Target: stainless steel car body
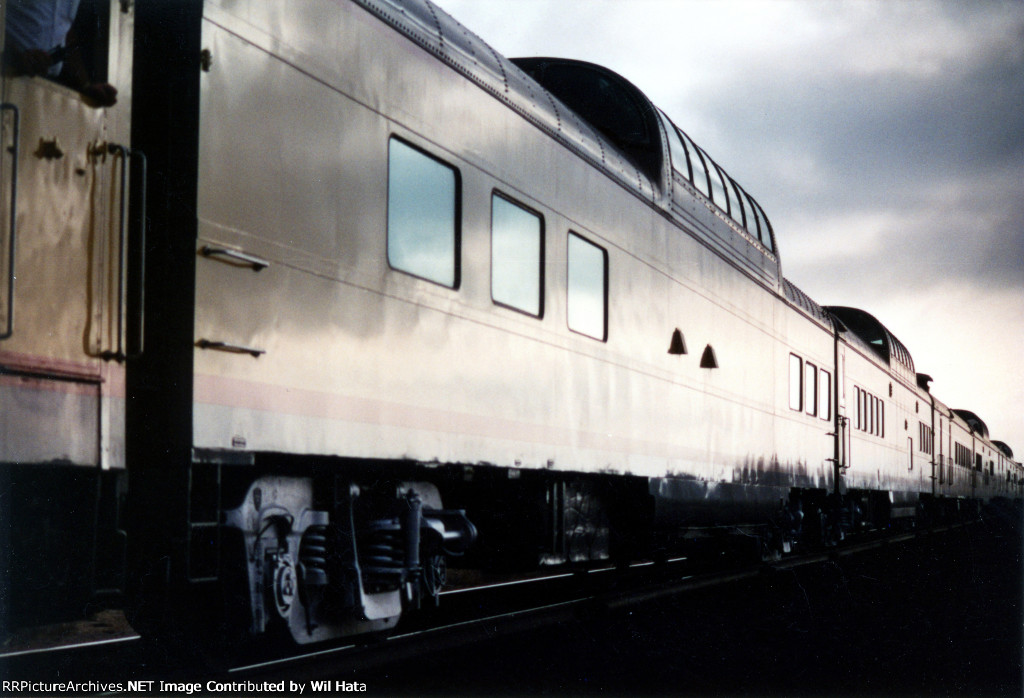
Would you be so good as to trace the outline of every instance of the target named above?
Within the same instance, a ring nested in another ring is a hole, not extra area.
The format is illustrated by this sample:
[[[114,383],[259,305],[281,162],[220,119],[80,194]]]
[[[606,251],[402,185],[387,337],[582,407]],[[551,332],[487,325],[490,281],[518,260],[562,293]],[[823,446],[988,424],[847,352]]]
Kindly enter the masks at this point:
[[[671,194],[633,174],[628,184],[615,167],[582,162],[579,151],[600,143],[609,162],[615,150],[597,134],[569,134],[580,143],[573,150],[489,92],[442,65],[416,43],[391,39],[395,30],[355,5],[327,6],[324,15],[255,21],[258,8],[250,4],[245,24],[211,5],[204,39],[216,60],[204,80],[198,249],[222,246],[266,259],[269,267],[257,273],[209,256],[198,259],[196,339],[264,350],[262,355],[196,350],[196,446],[313,453],[653,475],[694,473],[712,481],[733,481],[734,471],[771,442],[774,383],[761,354],[742,349],[748,346],[778,347],[781,339],[773,320],[780,307],[764,281],[739,273],[700,236],[684,234],[665,217]],[[461,287],[450,290],[389,268],[385,248],[387,140],[396,136],[421,147],[459,169],[462,187]],[[492,191],[500,192],[544,215],[546,313],[538,320],[494,305],[489,294],[489,222]],[[608,342],[575,335],[566,326],[564,286],[566,236],[571,229],[609,250]],[[699,351],[680,357],[665,353],[676,326],[694,347],[715,346],[722,369],[699,369]],[[297,44],[286,48],[252,33],[252,25],[278,27]],[[304,21],[333,28],[331,40],[287,23]],[[706,205],[690,225],[725,227]],[[238,111],[257,115],[245,129],[223,128]],[[549,112],[551,102],[537,87],[533,114]],[[745,407],[753,416],[742,426],[726,416]],[[506,75],[518,69],[502,61]]]
[[[283,7],[274,3],[207,3],[202,40],[213,59],[201,82],[194,432],[196,447],[631,474],[698,481],[705,495],[733,484],[828,488],[832,480],[832,423],[798,418],[786,411],[786,361],[793,346],[824,368],[834,364],[833,330],[827,318],[810,318],[783,294],[777,259],[671,169],[667,151],[661,177],[648,179],[607,139],[431,3],[383,1]],[[387,147],[392,137],[413,144],[458,170],[461,186],[461,283],[450,289],[390,268],[386,251]],[[915,380],[844,337],[845,376],[836,405],[841,416],[855,383],[886,401],[889,438],[847,433],[846,486],[916,493],[932,491],[924,469],[911,470],[897,424]],[[498,192],[540,213],[545,223],[544,315],[538,319],[494,305],[488,289],[491,193]],[[608,250],[608,337],[604,343],[569,331],[565,314],[566,237],[572,230]],[[692,350],[682,357],[665,352],[677,327]],[[259,270],[210,249],[234,251],[266,262]],[[718,369],[699,368],[700,349],[709,345],[717,356]]]

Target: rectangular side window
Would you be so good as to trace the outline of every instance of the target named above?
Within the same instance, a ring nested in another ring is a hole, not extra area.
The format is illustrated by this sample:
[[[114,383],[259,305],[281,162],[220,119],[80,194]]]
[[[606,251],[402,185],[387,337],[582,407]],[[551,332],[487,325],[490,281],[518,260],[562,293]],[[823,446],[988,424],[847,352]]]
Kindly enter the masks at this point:
[[[567,292],[567,315],[569,329],[602,341],[607,339],[607,284],[608,272],[607,251],[574,233],[569,232],[568,239]]]
[[[818,412],[820,417],[824,420],[830,420],[832,417],[831,411],[832,407],[832,385],[830,372],[823,369],[820,370],[819,391],[819,405]]]
[[[431,156],[393,137],[389,142],[388,173],[387,245],[388,263],[393,268],[453,289],[459,286],[459,177],[455,169]]]
[[[543,311],[543,222],[540,216],[495,193],[492,197],[491,291],[494,302],[540,318]]]
[[[801,358],[794,354],[790,354],[790,359],[789,382],[789,406],[791,410],[802,411],[802,401],[803,391],[802,386],[803,370]]]
[[[933,453],[933,438],[932,429],[922,422],[919,422],[919,448],[922,453],[931,454]]]
[[[806,413],[812,416],[816,416],[817,412],[818,396],[817,375],[817,368],[815,364],[806,361],[804,373],[804,405]]]

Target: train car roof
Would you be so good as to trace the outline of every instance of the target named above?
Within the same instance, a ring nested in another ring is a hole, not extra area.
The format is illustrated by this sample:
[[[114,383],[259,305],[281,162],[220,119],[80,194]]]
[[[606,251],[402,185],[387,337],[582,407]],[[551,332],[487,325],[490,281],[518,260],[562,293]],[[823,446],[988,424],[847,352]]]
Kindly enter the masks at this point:
[[[861,340],[875,353],[889,363],[895,361],[908,369],[912,374],[916,374],[912,357],[906,346],[895,337],[877,318],[863,310],[855,308],[842,306],[827,306],[824,308],[843,324],[852,333]]]
[[[790,302],[799,307],[812,317],[831,328],[833,325],[833,319],[826,310],[812,299],[805,293],[789,280],[784,278],[783,281],[784,292],[786,297]]]
[[[989,438],[989,431],[987,426],[981,418],[976,414],[971,411],[963,409],[952,409],[960,417],[976,432],[985,438]]]
[[[675,174],[697,190],[716,208],[742,230],[749,239],[775,255],[774,233],[769,219],[755,199],[663,112],[656,107],[639,88],[614,71],[593,63],[565,58],[534,57],[509,59],[543,87],[602,133],[654,182],[667,176],[666,164],[670,164]],[[662,126],[667,143],[661,138]],[[667,180],[662,186],[669,187]]]
[[[760,247],[777,266],[778,252],[771,223],[755,199],[654,106],[642,91],[612,71],[592,63],[556,58],[506,58],[429,0],[354,0],[362,6],[510,107],[570,150],[646,200],[671,211],[667,198],[673,187],[673,171],[706,200],[708,206],[754,248]]]
[[[660,178],[653,179],[626,156],[601,132],[555,98],[512,62],[500,54],[483,40],[429,0],[354,0],[361,6],[479,86],[561,143],[582,158],[650,201],[657,202],[660,197]]]

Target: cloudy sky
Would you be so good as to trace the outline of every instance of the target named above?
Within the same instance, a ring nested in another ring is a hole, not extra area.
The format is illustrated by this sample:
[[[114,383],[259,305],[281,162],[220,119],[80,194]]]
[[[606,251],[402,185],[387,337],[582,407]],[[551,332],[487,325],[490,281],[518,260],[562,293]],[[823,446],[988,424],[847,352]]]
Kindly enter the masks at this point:
[[[1008,442],[1019,461],[1024,457],[1024,6],[1020,0],[964,2],[927,0],[832,2],[773,0],[434,0],[505,56],[549,55],[593,61],[615,70],[638,86],[763,205],[776,232],[784,274],[819,303],[862,307],[880,319],[911,350],[917,370],[934,376],[933,392],[952,407],[974,410],[988,424],[993,438]]]

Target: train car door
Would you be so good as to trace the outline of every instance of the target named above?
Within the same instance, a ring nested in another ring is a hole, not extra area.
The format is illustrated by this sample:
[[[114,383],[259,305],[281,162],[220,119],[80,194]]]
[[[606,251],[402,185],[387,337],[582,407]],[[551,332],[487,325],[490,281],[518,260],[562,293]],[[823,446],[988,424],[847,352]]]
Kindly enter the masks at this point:
[[[118,299],[122,254],[122,206],[128,192],[121,176],[125,163],[113,145],[127,143],[130,114],[130,6],[115,0],[52,1],[4,3],[3,121],[4,125],[3,183],[4,219],[0,358],[7,394],[1,398],[5,437],[0,443],[0,462],[61,463],[109,468],[122,466],[123,369],[115,359],[123,325]],[[91,85],[105,83],[112,76],[124,81],[125,88],[114,105],[88,92]],[[63,17],[50,23],[38,19],[39,8],[52,3],[49,13]],[[16,153],[10,149],[16,127],[19,141]],[[69,44],[73,31],[78,38],[74,50]]]
[[[98,566],[95,523],[100,516],[98,502],[116,498],[116,473],[123,470],[124,370],[116,350],[123,323],[118,301],[123,201],[128,197],[123,158],[110,146],[127,143],[130,123],[131,4],[113,0],[39,0],[1,3],[4,51],[2,55],[0,185],[0,462],[9,509],[11,568],[34,573],[23,577],[26,593],[15,590],[15,603],[42,608],[78,598],[70,590],[94,586]],[[108,81],[122,83],[116,104],[90,88]],[[48,531],[74,532],[56,539],[44,540]],[[48,588],[46,599],[31,596]]]
[[[834,401],[834,422],[833,426],[834,444],[835,473],[837,480],[837,491],[843,491],[843,475],[850,466],[850,436],[848,428],[849,421],[845,414],[846,410],[845,353],[845,345],[839,341],[839,333],[836,333],[834,345],[834,383],[833,387]]]

